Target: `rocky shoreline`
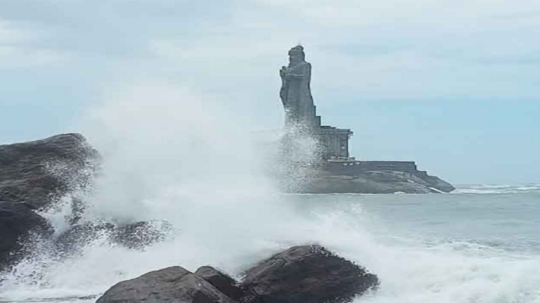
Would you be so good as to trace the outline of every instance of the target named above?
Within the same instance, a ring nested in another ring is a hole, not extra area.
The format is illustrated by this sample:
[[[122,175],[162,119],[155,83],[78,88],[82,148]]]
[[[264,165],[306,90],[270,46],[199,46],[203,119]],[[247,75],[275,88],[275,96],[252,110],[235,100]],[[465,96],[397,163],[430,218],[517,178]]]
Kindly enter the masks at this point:
[[[377,276],[368,272],[363,268],[330,252],[320,245],[307,245],[293,247],[266,259],[245,272],[240,282],[210,266],[203,266],[193,273],[179,266],[175,266],[151,272],[136,278],[118,283],[105,292],[95,303],[150,303],[181,302],[204,303],[286,303],[309,302],[317,303],[330,302],[347,302],[371,289],[376,289],[379,284]]]
[[[304,184],[299,188],[298,192],[303,193],[321,194],[332,193],[351,193],[374,194],[392,194],[396,193],[419,194],[442,193],[448,193],[456,189],[451,184],[435,176],[419,176],[415,174],[406,172],[381,170],[382,171],[370,171],[362,172],[351,175],[339,175],[321,171],[306,179]]]
[[[140,249],[166,239],[173,228],[166,222],[136,222],[122,226],[104,222],[80,222],[78,212],[84,212],[84,201],[80,201],[74,192],[91,191],[93,178],[99,173],[100,156],[80,134],[64,134],[37,141],[0,146],[0,273],[9,271],[11,267],[32,251],[32,244],[36,239],[49,241],[56,255],[67,257],[76,252],[90,240],[106,233],[110,242],[131,249]],[[310,245],[292,247],[261,262],[245,272],[241,280],[237,281],[212,267],[202,267],[193,273],[179,266],[175,266],[151,272],[134,279],[118,283],[98,299],[97,303],[176,302],[181,301],[198,303],[217,302],[223,303],[236,302],[248,303],[347,302],[370,289],[375,289],[379,283],[378,278],[362,267],[335,255],[322,246]],[[338,176],[321,172],[312,175],[298,192],[323,193],[428,193],[449,191],[453,189],[451,185],[435,177],[421,178],[409,173],[390,171],[376,171],[354,176]],[[54,231],[49,222],[39,214],[49,208],[66,195],[71,195],[73,214],[69,219],[70,227],[59,235],[53,235]]]
[[[0,269],[18,260],[23,247],[20,243],[28,240],[30,236],[49,237],[52,231],[46,220],[34,212],[47,209],[56,201],[70,192],[89,190],[93,179],[99,170],[100,157],[98,152],[90,146],[81,134],[64,134],[37,141],[6,145],[0,145],[0,228]],[[451,185],[435,177],[429,176],[422,178],[409,173],[393,171],[372,171],[354,175],[337,175],[322,171],[312,173],[309,178],[304,179],[302,185],[296,188],[294,192],[307,193],[359,193],[382,194],[401,192],[406,193],[427,193],[448,192],[454,189]],[[164,237],[170,228],[165,224],[153,222],[137,222],[124,226],[113,226],[109,224],[85,223],[78,224],[77,211],[82,211],[83,203],[78,203],[77,197],[72,197],[74,214],[70,220],[73,227],[55,240],[60,250],[74,249],[77,245],[103,231],[110,232],[113,240],[128,247],[137,247],[154,242]]]

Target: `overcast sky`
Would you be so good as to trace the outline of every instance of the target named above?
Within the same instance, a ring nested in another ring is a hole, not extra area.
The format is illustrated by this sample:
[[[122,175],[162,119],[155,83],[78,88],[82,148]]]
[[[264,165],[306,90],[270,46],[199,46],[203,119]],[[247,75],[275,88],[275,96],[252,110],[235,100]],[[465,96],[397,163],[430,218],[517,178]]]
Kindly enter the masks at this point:
[[[191,89],[220,100],[229,108],[238,109],[239,115],[252,117],[255,130],[278,129],[284,121],[279,94],[279,68],[287,63],[287,50],[300,42],[305,47],[306,59],[313,64],[312,88],[315,101],[324,123],[353,129],[352,151],[359,159],[380,160],[416,160],[421,168],[455,183],[517,183],[540,182],[540,121],[540,2],[529,0],[331,0],[234,0],[230,1],[174,0],[0,0],[0,144],[35,139],[63,132],[78,131],[76,119],[111,87],[148,79]]]

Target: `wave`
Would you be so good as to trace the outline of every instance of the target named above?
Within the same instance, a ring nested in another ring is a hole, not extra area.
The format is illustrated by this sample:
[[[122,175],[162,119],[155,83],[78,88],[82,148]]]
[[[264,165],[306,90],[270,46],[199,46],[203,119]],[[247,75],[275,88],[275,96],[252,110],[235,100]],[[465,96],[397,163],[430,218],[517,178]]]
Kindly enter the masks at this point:
[[[488,184],[484,185],[465,185],[457,186],[457,189],[451,194],[511,194],[534,193],[540,193],[540,184],[531,184],[509,185],[493,185]]]

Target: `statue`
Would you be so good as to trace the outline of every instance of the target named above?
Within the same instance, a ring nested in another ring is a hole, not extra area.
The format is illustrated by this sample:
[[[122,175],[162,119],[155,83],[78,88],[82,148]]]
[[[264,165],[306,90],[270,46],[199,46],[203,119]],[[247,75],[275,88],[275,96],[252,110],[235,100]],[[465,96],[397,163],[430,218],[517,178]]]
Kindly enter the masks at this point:
[[[283,66],[280,71],[280,75],[282,80],[282,86],[280,91],[280,95],[285,111],[285,123],[286,127],[299,127],[311,129],[316,125],[315,109],[310,89],[311,71],[311,64],[305,61],[305,55],[302,46],[298,45],[289,50],[289,64],[287,67]]]

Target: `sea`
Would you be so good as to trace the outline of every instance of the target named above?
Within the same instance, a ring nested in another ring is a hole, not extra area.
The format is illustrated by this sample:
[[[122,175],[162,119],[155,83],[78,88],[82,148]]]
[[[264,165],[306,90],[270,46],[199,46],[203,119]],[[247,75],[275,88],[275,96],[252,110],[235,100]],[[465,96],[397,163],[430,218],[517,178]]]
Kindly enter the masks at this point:
[[[119,225],[142,221],[152,222],[158,229],[165,221],[171,227],[162,241],[141,249],[131,249],[112,243],[105,232],[87,241],[74,254],[58,256],[48,240],[36,239],[31,253],[9,271],[0,273],[0,303],[30,302],[81,303],[95,302],[113,284],[159,269],[178,265],[192,271],[203,265],[212,265],[240,280],[246,270],[258,262],[292,246],[317,243],[365,268],[379,277],[381,283],[378,289],[355,299],[359,303],[540,303],[540,184],[500,185],[458,185],[456,191],[448,194],[391,194],[387,195],[343,194],[302,195],[281,193],[274,177],[267,175],[267,168],[275,166],[275,156],[252,130],[257,121],[243,121],[246,116],[232,110],[217,100],[208,100],[191,91],[165,85],[131,87],[90,108],[76,127],[103,156],[91,188],[73,184],[72,193],[61,199],[51,208],[40,213],[53,225],[56,238],[70,228],[69,222],[73,215],[72,201],[85,201],[81,222],[107,222]],[[313,145],[306,141],[299,159],[306,159]]]
[[[177,234],[172,238],[141,251],[128,249],[112,245],[103,238],[88,244],[80,254],[64,260],[57,260],[44,252],[26,260],[0,278],[0,302],[94,302],[104,291],[117,282],[136,277],[148,271],[179,264],[193,271],[200,265],[211,264],[240,279],[243,271],[258,261],[290,246],[309,243],[320,243],[336,253],[365,267],[380,278],[381,284],[379,289],[356,299],[355,302],[378,303],[415,302],[462,303],[517,303],[540,302],[540,184],[517,185],[475,185],[459,186],[455,193],[419,195],[405,194],[381,195],[344,194],[308,195],[274,195],[261,202],[244,202],[226,197],[220,204],[210,200],[200,205],[188,203],[177,210]],[[205,193],[193,200],[204,201]]]

